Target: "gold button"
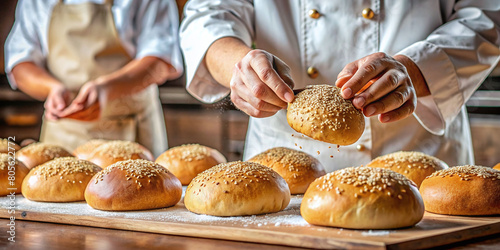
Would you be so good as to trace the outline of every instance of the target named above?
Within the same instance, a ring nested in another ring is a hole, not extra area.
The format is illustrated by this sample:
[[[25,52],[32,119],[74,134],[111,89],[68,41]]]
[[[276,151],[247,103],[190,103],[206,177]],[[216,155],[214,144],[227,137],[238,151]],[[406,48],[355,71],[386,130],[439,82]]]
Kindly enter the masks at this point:
[[[357,150],[360,151],[360,152],[365,150],[365,146],[362,144],[358,144],[356,147]]]
[[[314,79],[318,77],[319,73],[317,69],[313,67],[309,67],[307,70],[307,73],[310,78]]]
[[[314,19],[318,19],[321,15],[316,9],[311,9],[309,12],[309,16]]]
[[[373,10],[370,8],[366,8],[362,10],[362,16],[366,19],[371,19],[373,18],[375,14]]]

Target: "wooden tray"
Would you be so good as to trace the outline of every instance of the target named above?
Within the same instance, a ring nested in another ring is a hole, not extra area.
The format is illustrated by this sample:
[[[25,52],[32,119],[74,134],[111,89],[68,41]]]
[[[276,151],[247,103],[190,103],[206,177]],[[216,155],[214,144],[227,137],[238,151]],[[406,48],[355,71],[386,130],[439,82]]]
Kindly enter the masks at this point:
[[[182,202],[170,208],[145,211],[127,212],[109,212],[94,210],[84,202],[68,203],[47,203],[30,201],[18,194],[15,199],[16,207],[16,220],[27,220],[136,231],[176,235],[230,240],[313,248],[401,248],[406,249],[425,248],[448,244],[479,237],[494,234],[500,232],[500,217],[476,217],[448,216],[426,213],[423,220],[414,227],[405,229],[391,230],[353,230],[313,226],[304,221],[300,215],[299,209],[302,196],[293,196],[290,205],[282,212],[258,216],[230,217],[223,218],[211,216],[194,214],[186,210]],[[0,197],[1,208],[0,218],[7,218],[11,216],[6,208],[8,197]]]

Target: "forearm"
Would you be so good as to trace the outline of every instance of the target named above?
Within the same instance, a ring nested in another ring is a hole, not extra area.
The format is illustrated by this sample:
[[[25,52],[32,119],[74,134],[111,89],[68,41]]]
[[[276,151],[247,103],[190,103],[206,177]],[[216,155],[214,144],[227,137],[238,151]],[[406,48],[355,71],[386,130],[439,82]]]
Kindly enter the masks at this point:
[[[174,79],[180,76],[180,73],[170,64],[156,57],[148,56],[137,60],[133,60],[120,69],[110,74],[99,77],[95,81],[97,85],[102,85],[106,91],[106,97],[111,100],[132,94],[143,90],[152,84],[162,85],[166,80]]]
[[[234,66],[251,50],[244,42],[237,38],[231,37],[226,37],[218,40],[213,43],[209,48],[204,59],[208,70],[214,79],[221,84],[229,88]]]
[[[52,88],[62,86],[63,84],[51,75],[44,69],[31,62],[24,62],[17,65],[12,69],[12,73],[16,81],[18,88],[25,93],[34,98],[42,101],[46,99],[50,92]]]
[[[395,55],[394,58],[405,66],[409,75],[416,92],[417,97],[422,97],[430,95],[430,91],[424,77],[423,76],[420,70],[416,64],[409,58],[407,56],[401,55]]]

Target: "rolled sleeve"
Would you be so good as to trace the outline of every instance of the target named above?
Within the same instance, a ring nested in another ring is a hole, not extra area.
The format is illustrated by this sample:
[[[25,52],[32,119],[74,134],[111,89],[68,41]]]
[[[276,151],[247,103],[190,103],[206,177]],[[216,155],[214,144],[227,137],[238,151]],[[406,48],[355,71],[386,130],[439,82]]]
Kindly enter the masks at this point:
[[[148,56],[155,56],[169,63],[179,72],[183,72],[183,63],[179,45],[178,32],[178,12],[175,2],[170,0],[159,0],[157,1],[142,1],[141,9],[136,17],[136,29],[139,33],[137,35],[136,53],[135,58],[139,59]]]
[[[181,26],[180,38],[185,60],[187,81],[186,88],[188,92],[201,101],[208,103],[213,103],[225,97],[231,91],[217,82],[209,72],[205,63],[204,58],[207,51],[211,44],[217,40],[224,37],[234,37],[239,39],[249,46],[251,45],[254,34],[253,27],[253,5],[251,1],[229,1],[189,1],[185,8],[185,17]]]
[[[434,134],[442,135],[461,110],[463,106],[474,92],[500,61],[500,6],[485,2],[483,6],[475,1],[475,6],[471,6],[470,1],[461,1],[455,5],[455,13],[450,17],[450,21],[441,26],[429,36],[426,40],[415,43],[399,52],[398,54],[404,55],[412,59],[420,69],[428,85],[431,95],[430,97],[419,98],[416,110],[414,114],[417,119],[428,131]]]

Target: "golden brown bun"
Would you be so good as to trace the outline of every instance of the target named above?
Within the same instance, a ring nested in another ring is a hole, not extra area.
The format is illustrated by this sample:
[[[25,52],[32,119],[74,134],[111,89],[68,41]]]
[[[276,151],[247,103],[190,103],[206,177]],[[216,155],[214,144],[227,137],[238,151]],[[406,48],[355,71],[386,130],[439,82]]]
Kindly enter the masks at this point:
[[[47,162],[32,169],[23,181],[22,188],[22,193],[25,198],[35,201],[54,202],[71,202],[84,200],[84,192],[88,183],[95,174],[102,169],[89,161],[79,159],[72,157],[62,157]]]
[[[73,155],[60,146],[50,144],[41,142],[36,142],[38,143],[33,143],[19,150],[16,154],[17,159],[24,163],[25,166],[29,169],[33,168],[44,163],[59,157],[72,157]]]
[[[306,89],[296,95],[295,99],[288,105],[287,114],[287,120],[289,124],[294,130],[319,141],[341,145],[350,145],[357,141],[361,136],[364,130],[365,125],[363,113],[355,108],[350,100],[345,100],[340,94],[340,90],[337,86],[323,85],[312,85],[306,87]]]
[[[400,174],[387,169],[364,167],[352,167],[336,171],[319,178],[310,185],[303,198],[301,205],[301,215],[309,224],[356,229],[389,229],[413,226],[422,219],[424,212],[424,204],[416,186],[412,181]]]
[[[157,163],[167,168],[171,172],[180,180],[182,185],[188,185],[195,176],[200,173],[218,164],[227,162],[226,158],[218,151],[209,147],[196,144],[189,144],[187,145],[183,145],[169,149],[159,156],[156,160]]]
[[[107,142],[109,142],[109,140],[97,139],[92,139],[83,144],[79,145],[73,152],[73,155],[79,159],[88,160],[93,151],[101,145]]]
[[[11,192],[16,193],[21,193],[22,185],[23,180],[30,170],[21,162],[9,156],[10,154],[0,153],[0,196],[5,196],[10,194]]]
[[[435,172],[424,180],[420,188],[420,192],[424,200],[425,208],[428,212],[450,215],[491,215],[500,214],[500,171],[485,167],[468,165],[455,167]]]
[[[257,163],[240,161],[220,164],[201,173],[193,179],[187,188],[184,200],[184,204],[189,211],[199,214],[205,214],[217,216],[236,216],[260,214],[277,212],[286,208],[290,200],[290,192],[285,180],[277,173],[270,168]]]
[[[3,153],[16,152],[21,148],[19,145],[14,142],[7,139],[1,138],[0,139],[0,153]]]
[[[95,209],[113,211],[142,210],[168,207],[176,204],[180,201],[182,194],[182,187],[180,181],[171,173],[166,169],[160,165],[150,161],[141,159],[139,160],[129,160],[118,162],[99,172],[89,183],[85,192],[85,198],[88,204]]]
[[[152,154],[148,149],[141,145],[135,142],[116,140],[105,143],[97,147],[91,154],[88,159],[90,161],[104,168],[105,168],[117,162],[127,160],[143,159],[145,160],[154,161],[154,158]]]
[[[283,177],[289,186],[291,194],[303,194],[311,183],[317,178],[326,174],[324,167],[316,158],[304,152],[283,147],[279,147],[270,149],[251,158],[248,161],[261,164],[271,168]]]
[[[497,163],[494,167],[493,165],[493,169],[500,170],[500,163]]]
[[[401,151],[378,157],[371,161],[366,167],[383,168],[389,169],[404,175],[415,183],[419,188],[423,180],[434,172],[440,170],[447,169],[448,165],[441,160],[435,157],[419,152]]]

